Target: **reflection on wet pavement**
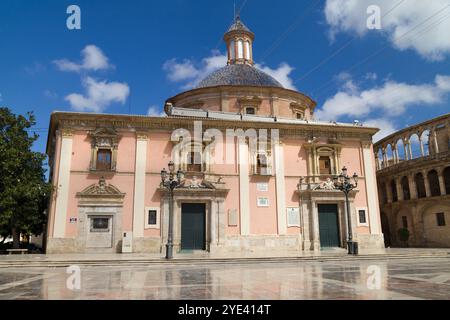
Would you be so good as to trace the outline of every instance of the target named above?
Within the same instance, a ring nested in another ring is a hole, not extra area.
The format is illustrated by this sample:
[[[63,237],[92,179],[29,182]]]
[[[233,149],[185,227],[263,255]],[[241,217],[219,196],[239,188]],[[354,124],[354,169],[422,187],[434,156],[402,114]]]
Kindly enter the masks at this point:
[[[66,268],[10,268],[0,269],[0,299],[184,299],[253,299],[257,300],[274,299],[450,299],[450,259],[423,259],[419,262],[412,260],[359,261],[343,262],[293,262],[237,264],[203,264],[199,263],[188,265],[152,265],[148,267],[134,266],[109,267],[81,266],[81,290],[72,290],[67,287],[67,280],[72,274],[66,273]]]

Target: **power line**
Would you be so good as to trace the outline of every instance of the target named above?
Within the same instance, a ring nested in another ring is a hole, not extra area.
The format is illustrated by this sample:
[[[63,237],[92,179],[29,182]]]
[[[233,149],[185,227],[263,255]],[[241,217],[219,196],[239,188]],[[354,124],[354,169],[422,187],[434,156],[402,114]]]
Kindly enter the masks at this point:
[[[302,81],[303,80],[311,74],[329,61],[341,52],[346,48],[355,40],[359,37],[355,36],[344,44],[344,45],[334,52],[331,55],[324,59],[317,65],[311,69],[305,74],[301,77],[294,81],[294,83],[298,81]],[[406,0],[400,0],[394,7],[387,11],[387,13],[382,16],[382,18],[386,17],[388,15],[405,1]]]
[[[261,56],[261,61],[265,59],[284,41],[289,34],[293,32],[304,19],[305,17],[309,15],[313,8],[317,6],[320,2],[320,0],[316,0],[311,3],[293,23],[281,34]]]
[[[378,55],[383,51],[391,45],[387,44],[385,45],[362,60],[353,65],[349,68],[343,71],[348,73],[355,68],[366,63]],[[438,15],[450,6],[450,5],[447,5],[430,16],[417,25],[394,40],[395,41],[399,41],[422,25],[426,23],[431,19]],[[427,32],[443,22],[449,15],[444,16],[444,17],[423,29],[417,34],[414,37]],[[316,90],[315,94],[322,92],[324,88],[328,87],[335,80],[333,79],[328,81],[323,85]]]

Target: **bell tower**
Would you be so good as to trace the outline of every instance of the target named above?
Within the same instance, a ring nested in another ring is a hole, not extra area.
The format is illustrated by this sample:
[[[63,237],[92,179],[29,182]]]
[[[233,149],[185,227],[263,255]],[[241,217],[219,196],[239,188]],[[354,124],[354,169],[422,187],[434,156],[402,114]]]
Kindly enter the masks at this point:
[[[237,15],[233,23],[225,34],[224,37],[227,47],[228,61],[228,65],[233,64],[245,64],[252,65],[254,64],[253,57],[252,46],[255,35],[244,25],[240,19],[240,15]]]

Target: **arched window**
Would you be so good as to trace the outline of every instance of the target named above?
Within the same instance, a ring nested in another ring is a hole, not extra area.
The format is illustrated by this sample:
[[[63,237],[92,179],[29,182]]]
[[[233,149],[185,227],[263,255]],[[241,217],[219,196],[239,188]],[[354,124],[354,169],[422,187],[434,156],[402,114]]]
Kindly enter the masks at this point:
[[[241,40],[239,40],[238,43],[237,53],[238,59],[242,59],[244,58],[243,41]]]
[[[445,184],[446,194],[449,195],[450,195],[450,167],[448,167],[444,169],[443,173]]]
[[[419,198],[425,198],[426,196],[426,192],[424,180],[422,173],[417,173],[415,176],[415,181],[417,192],[418,199]]]
[[[403,194],[403,199],[405,200],[409,200],[411,199],[409,186],[408,179],[406,176],[401,179],[401,183]]]
[[[234,60],[236,56],[235,40],[234,42],[233,39],[230,43],[230,56],[231,60]]]
[[[432,171],[428,172],[428,180],[430,188],[431,196],[440,196],[441,194],[440,190],[438,174],[436,170],[430,170]]]
[[[249,41],[245,41],[245,59],[249,60],[251,59],[250,56],[251,58],[250,51],[250,45]]]
[[[391,188],[392,198],[393,202],[397,202],[398,200],[398,196],[397,191],[396,184],[395,180],[392,180],[391,183]]]

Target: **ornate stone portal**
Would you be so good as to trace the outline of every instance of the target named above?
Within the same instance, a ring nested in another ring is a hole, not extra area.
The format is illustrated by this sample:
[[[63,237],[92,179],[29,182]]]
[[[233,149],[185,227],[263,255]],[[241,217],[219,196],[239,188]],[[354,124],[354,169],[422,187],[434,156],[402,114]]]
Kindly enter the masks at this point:
[[[120,252],[121,245],[122,223],[122,213],[123,201],[125,194],[111,184],[107,184],[103,176],[97,184],[91,185],[76,195],[79,200],[78,230],[76,242],[80,252],[94,252],[99,249],[102,252]]]
[[[229,191],[220,179],[215,182],[210,182],[205,179],[199,180],[198,176],[188,176],[183,182],[180,188],[174,189],[174,240],[174,248],[175,252],[180,252],[181,248],[181,226],[182,204],[187,203],[196,203],[205,204],[206,232],[206,251],[213,253],[218,250],[225,244],[225,237],[226,217],[224,207],[225,198]],[[162,224],[162,237],[161,250],[162,252],[167,241],[169,220],[169,193],[167,189],[163,188],[158,189],[163,195],[161,218]]]

